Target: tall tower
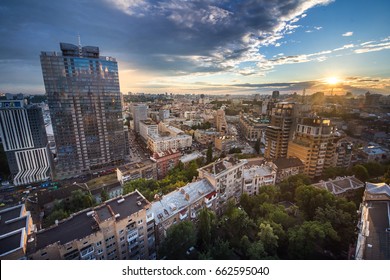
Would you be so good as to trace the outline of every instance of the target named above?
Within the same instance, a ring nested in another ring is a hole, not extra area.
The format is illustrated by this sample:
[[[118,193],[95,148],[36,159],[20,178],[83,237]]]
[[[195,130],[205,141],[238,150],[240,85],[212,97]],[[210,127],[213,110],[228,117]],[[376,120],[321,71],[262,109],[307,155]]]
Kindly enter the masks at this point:
[[[60,179],[74,176],[107,166],[112,166],[122,163],[129,152],[123,125],[121,96],[119,87],[118,66],[115,58],[99,56],[99,48],[88,46],[83,47],[65,43],[59,43],[62,53],[50,52],[42,52],[40,57],[44,81],[52,122],[57,151],[56,166],[56,175]]]
[[[222,109],[218,109],[216,113],[216,118],[215,116],[216,121],[216,125],[217,131],[223,134],[226,134],[228,129],[228,128],[225,116],[225,111]]]
[[[136,133],[139,133],[140,131],[139,126],[139,122],[147,119],[147,114],[148,106],[144,104],[139,104],[134,106],[133,107],[133,113],[134,129]]]
[[[312,117],[308,118],[303,118],[299,120],[293,137],[288,146],[288,157],[298,157],[304,164],[304,173],[312,178],[317,178],[321,176],[324,169],[335,165],[334,162],[334,155],[336,151],[336,147],[334,144],[335,130],[335,126],[331,125],[330,120],[317,117]]]
[[[35,105],[28,105],[22,100],[8,100],[4,101],[0,101],[0,134],[3,144],[4,150],[6,154],[10,171],[13,177],[13,182],[15,186],[33,183],[46,180],[50,178],[51,166],[51,155],[49,149],[42,112],[41,108]]]
[[[265,147],[265,157],[271,159],[281,158],[279,157],[285,158],[287,154],[288,143],[293,130],[294,114],[294,110],[295,104],[290,102],[278,102],[272,110],[271,121],[270,125],[266,128],[265,137],[266,142]]]

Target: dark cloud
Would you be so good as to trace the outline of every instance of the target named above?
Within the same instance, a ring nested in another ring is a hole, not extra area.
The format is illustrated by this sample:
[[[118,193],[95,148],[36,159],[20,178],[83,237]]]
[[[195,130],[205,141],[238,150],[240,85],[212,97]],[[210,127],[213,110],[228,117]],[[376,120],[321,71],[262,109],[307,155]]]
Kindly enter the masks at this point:
[[[1,75],[8,71],[7,82],[20,82],[17,73],[10,73],[21,66],[26,74],[31,70],[33,78],[40,72],[39,55],[42,50],[59,50],[58,42],[77,43],[77,34],[81,35],[82,44],[99,46],[103,55],[111,55],[135,69],[158,72],[166,75],[183,74],[198,72],[215,72],[231,70],[233,66],[242,61],[256,61],[259,46],[263,43],[268,44],[284,34],[281,23],[290,21],[315,5],[329,3],[331,0],[259,0],[239,1],[211,0],[187,1],[171,0],[167,1],[107,0],[94,1],[80,0],[57,1],[45,0],[36,1],[24,0],[2,0],[0,4],[0,59]],[[4,76],[0,76],[0,86],[5,84]],[[43,81],[34,79],[33,87]],[[4,69],[11,61],[14,67]]]

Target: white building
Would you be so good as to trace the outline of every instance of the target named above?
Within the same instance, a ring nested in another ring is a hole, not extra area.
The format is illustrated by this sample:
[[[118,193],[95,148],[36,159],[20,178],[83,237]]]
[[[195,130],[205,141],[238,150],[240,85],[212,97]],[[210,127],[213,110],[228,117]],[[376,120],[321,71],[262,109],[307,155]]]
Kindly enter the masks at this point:
[[[157,135],[158,133],[158,126],[156,123],[149,119],[145,120],[141,120],[139,123],[139,132],[144,141],[147,142],[148,136],[151,135]]]
[[[134,128],[135,132],[139,133],[139,124],[141,120],[146,120],[147,118],[147,116],[148,106],[144,104],[140,104],[138,105],[134,105],[132,108],[133,114]]]
[[[245,164],[247,164],[247,160],[239,160],[235,158],[225,158],[223,159],[209,164],[199,169],[198,168],[200,178],[206,178],[213,186],[216,190],[218,194],[218,204],[217,209],[220,214],[222,212],[225,205],[228,200],[233,198],[237,203],[242,194],[243,180],[243,169]]]
[[[244,180],[243,189],[243,193],[247,193],[249,195],[254,195],[258,194],[259,190],[262,186],[269,185],[274,185],[276,178],[276,169],[274,164],[270,163],[268,164],[264,164],[260,166],[256,165],[244,168],[243,172]]]
[[[192,137],[186,134],[181,130],[175,127],[167,125],[161,122],[158,124],[159,134],[153,134],[148,136],[148,142],[147,140],[148,147],[153,153],[158,152],[156,153],[163,152],[169,150],[181,150],[192,146]]]

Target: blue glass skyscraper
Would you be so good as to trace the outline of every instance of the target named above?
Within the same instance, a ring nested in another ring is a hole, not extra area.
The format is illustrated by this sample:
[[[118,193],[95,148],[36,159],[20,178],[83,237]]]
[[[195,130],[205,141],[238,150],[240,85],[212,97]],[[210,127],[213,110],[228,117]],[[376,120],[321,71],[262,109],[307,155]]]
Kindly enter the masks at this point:
[[[125,131],[123,125],[121,96],[119,87],[118,66],[115,58],[99,56],[99,47],[82,47],[65,43],[60,43],[62,54],[54,52],[42,52],[40,57],[44,81],[50,112],[57,151],[56,164],[56,177],[62,179],[85,173],[108,166],[114,166],[123,162],[128,154],[128,146],[125,142]]]

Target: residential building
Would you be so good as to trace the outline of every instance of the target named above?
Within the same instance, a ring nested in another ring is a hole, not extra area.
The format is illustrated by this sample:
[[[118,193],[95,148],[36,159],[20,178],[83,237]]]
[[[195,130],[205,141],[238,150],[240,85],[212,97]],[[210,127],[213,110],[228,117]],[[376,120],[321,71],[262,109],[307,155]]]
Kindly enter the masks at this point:
[[[149,150],[153,153],[158,152],[156,153],[164,152],[168,150],[182,150],[191,147],[192,143],[192,137],[186,134],[181,130],[175,127],[167,125],[161,122],[160,122],[158,126],[159,130],[159,135],[149,135],[147,143]]]
[[[147,212],[151,205],[138,191],[136,191],[125,196],[109,200],[99,206],[81,211],[72,215],[68,218],[57,222],[49,228],[41,230],[33,234],[34,242],[29,243],[29,259],[70,260],[80,259],[85,260],[101,260],[106,259],[110,260],[119,259],[123,260],[128,259],[156,259],[155,245],[154,220]]]
[[[133,105],[132,107],[133,115],[134,129],[136,133],[140,133],[140,121],[145,120],[148,118],[147,114],[148,110],[148,106],[145,104],[140,104],[136,105]]]
[[[269,124],[269,119],[266,117],[255,118],[250,116],[246,114],[241,114],[239,122],[239,126],[241,134],[246,140],[251,141],[256,141],[260,139],[264,138],[265,129]]]
[[[167,150],[163,152],[154,152],[150,159],[156,163],[157,173],[157,179],[161,179],[165,178],[168,174],[169,170],[173,169],[179,162],[181,157],[181,152],[176,150]]]
[[[34,227],[31,215],[29,211],[26,211],[25,204],[21,204],[16,206],[11,207],[0,210],[0,260],[9,260],[26,259],[27,245],[31,240],[28,236],[34,231]]]
[[[261,165],[245,166],[243,170],[244,183],[243,184],[243,193],[250,195],[256,195],[259,193],[259,189],[263,186],[268,185],[275,185],[276,177],[276,166],[271,162]]]
[[[156,228],[155,228],[157,243],[158,245],[165,238],[167,230],[173,225],[186,220],[196,221],[201,209],[206,207],[212,210],[216,209],[217,194],[213,186],[205,179],[190,183],[183,187],[166,195],[157,198],[157,201],[153,202],[148,212],[154,219]]]
[[[115,58],[99,56],[99,48],[88,46],[83,47],[65,43],[60,43],[62,53],[50,52],[42,52],[40,57],[44,82],[50,111],[57,152],[55,165],[57,178],[62,179],[72,177],[98,169],[123,163],[129,154],[128,145],[125,144],[126,137],[123,125],[121,96],[119,87],[118,66]]]
[[[227,152],[238,144],[235,136],[219,136],[221,137],[216,137],[214,142],[216,150]]]
[[[336,150],[334,156],[334,161],[333,166],[338,167],[340,167],[348,169],[351,165],[353,144],[345,139],[339,139],[335,144],[336,146]]]
[[[215,139],[220,136],[220,133],[214,129],[203,130],[201,129],[197,129],[194,133],[194,140],[203,145],[208,145],[212,143],[214,143]]]
[[[197,151],[194,152],[190,154],[186,154],[181,157],[180,156],[180,161],[186,166],[191,162],[198,159],[203,158],[204,158],[204,156],[201,152]]]
[[[34,183],[50,179],[52,168],[52,158],[47,139],[44,121],[41,108],[35,105],[28,104],[23,100],[5,100],[0,102],[0,135],[5,153],[7,157],[8,164],[10,172],[13,178],[13,182],[16,186]]]
[[[289,143],[287,157],[298,157],[304,164],[304,173],[311,178],[317,178],[321,176],[324,169],[333,166],[333,160],[336,148],[334,144],[335,128],[330,122],[330,120],[317,117],[313,117],[309,118],[303,118],[299,120],[293,138]]]
[[[147,179],[157,179],[157,167],[156,163],[152,160],[149,159],[142,162],[131,163],[124,165],[121,166],[117,168],[117,178],[119,182],[120,182],[122,186],[125,182],[142,178]]]
[[[265,158],[270,159],[274,159],[282,157],[287,157],[288,144],[294,128],[293,126],[294,118],[294,109],[295,103],[287,102],[280,102],[275,104],[275,108],[272,109],[270,125],[266,127],[265,138]]]
[[[344,177],[337,177],[334,179],[330,179],[326,181],[322,181],[322,179],[319,183],[313,184],[311,185],[313,186],[322,189],[324,189],[328,191],[337,196],[347,197],[352,198],[355,194],[354,190],[364,187],[364,183],[359,180],[353,176],[346,176]]]
[[[240,197],[241,197],[243,185],[243,170],[244,166],[247,162],[247,160],[239,160],[233,157],[229,158],[225,158],[209,164],[203,167],[198,169],[199,174],[199,178],[203,178],[207,179],[216,190],[218,194],[217,213],[222,213],[226,204],[228,200],[233,199],[238,202]]]
[[[170,111],[166,109],[160,109],[159,112],[159,120],[162,121],[170,117]]]
[[[228,126],[225,117],[225,111],[222,109],[218,109],[216,112],[215,118],[215,122],[217,131],[223,135],[227,134],[228,130]]]
[[[156,123],[150,119],[146,119],[148,120],[143,120],[139,121],[139,133],[142,138],[145,142],[147,142],[148,136],[151,135],[158,135],[158,127],[157,123]]]
[[[364,158],[366,162],[374,161],[378,162],[382,162],[387,161],[390,157],[390,153],[389,149],[383,147],[373,142],[369,143],[363,147],[363,149],[360,153],[360,155]]]
[[[355,258],[359,260],[363,259],[368,260],[390,260],[390,210],[390,186],[384,183],[372,183],[366,182],[366,187],[361,205],[359,210],[360,218],[358,225],[358,230],[359,230],[357,243],[356,247]]]
[[[275,160],[273,160],[273,162],[276,167],[277,172],[276,173],[276,183],[279,183],[285,179],[286,179],[291,176],[296,175],[303,173],[304,169],[304,165],[302,161],[298,158],[294,157],[289,157],[291,158],[279,158]]]

